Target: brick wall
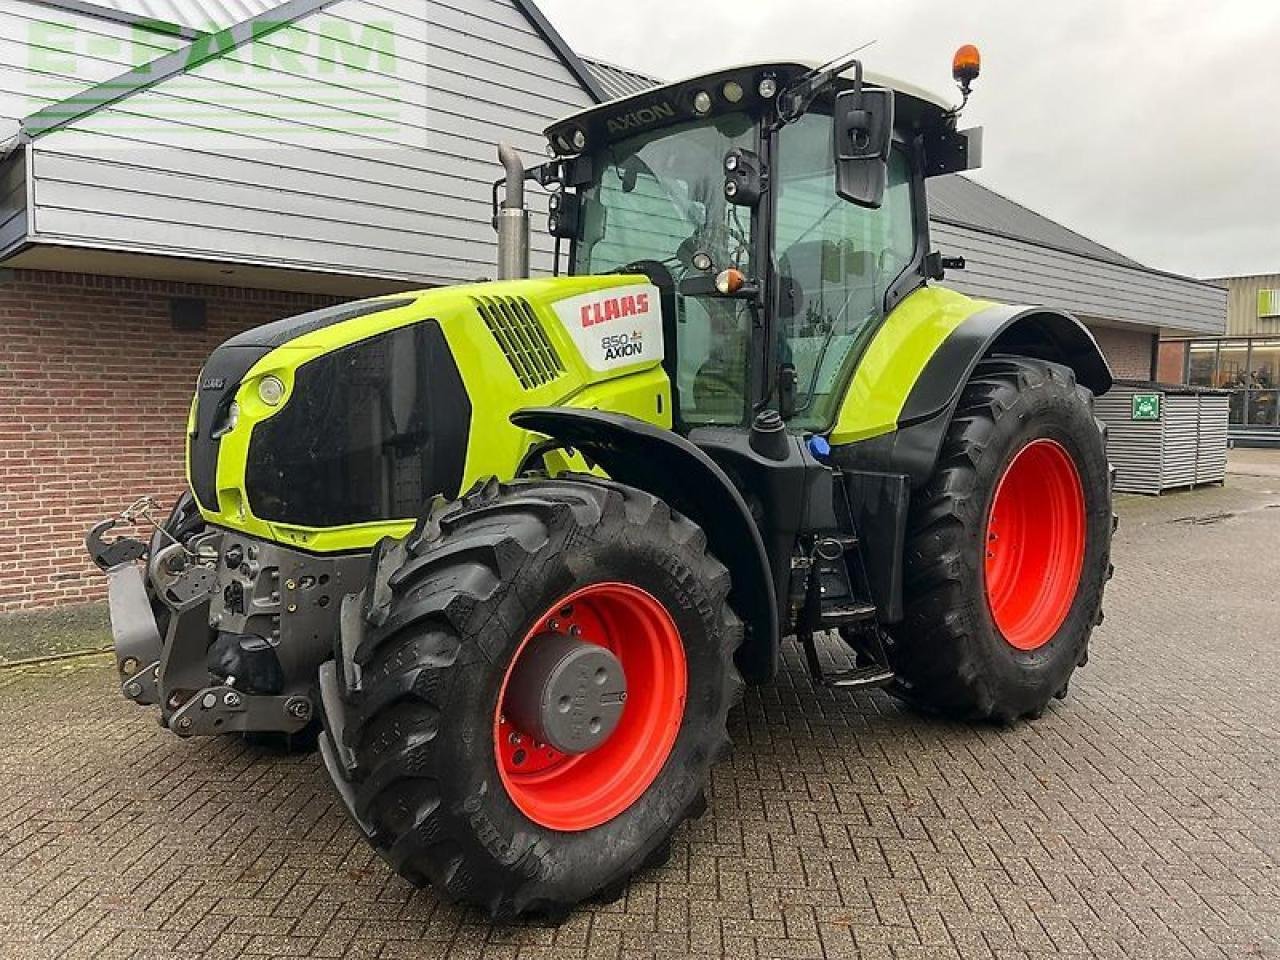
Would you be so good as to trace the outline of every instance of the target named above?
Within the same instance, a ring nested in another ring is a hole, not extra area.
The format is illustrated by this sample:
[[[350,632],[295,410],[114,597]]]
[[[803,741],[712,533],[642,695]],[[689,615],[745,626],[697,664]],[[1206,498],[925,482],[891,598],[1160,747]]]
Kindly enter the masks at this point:
[[[1189,344],[1185,341],[1164,341],[1160,345],[1157,379],[1162,383],[1182,384],[1186,376],[1186,363]]]
[[[1153,374],[1152,367],[1153,352],[1158,336],[1155,332],[1147,332],[1112,327],[1090,326],[1116,377],[1122,379],[1150,380]]]
[[[105,580],[87,559],[81,539],[92,522],[117,512],[139,494],[152,494],[170,503],[183,487],[183,431],[198,371],[213,347],[243,329],[333,302],[332,298],[253,290],[73,274],[14,271],[0,274],[0,612],[98,600],[105,596]],[[207,301],[208,328],[198,332],[173,331],[168,308],[170,297],[198,297]]]

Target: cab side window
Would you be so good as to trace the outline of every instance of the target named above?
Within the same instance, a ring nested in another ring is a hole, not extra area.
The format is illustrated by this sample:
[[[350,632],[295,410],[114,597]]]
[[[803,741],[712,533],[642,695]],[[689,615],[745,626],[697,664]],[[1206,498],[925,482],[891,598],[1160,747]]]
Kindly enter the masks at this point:
[[[882,313],[885,293],[914,261],[916,249],[910,168],[906,155],[896,146],[890,160],[888,186],[882,207],[876,211],[859,207],[838,197],[832,151],[832,122],[830,116],[811,114],[783,129],[774,179],[777,197],[777,251],[782,300],[779,322],[779,363],[794,365],[797,374],[796,427],[821,430],[834,419],[847,373]]]

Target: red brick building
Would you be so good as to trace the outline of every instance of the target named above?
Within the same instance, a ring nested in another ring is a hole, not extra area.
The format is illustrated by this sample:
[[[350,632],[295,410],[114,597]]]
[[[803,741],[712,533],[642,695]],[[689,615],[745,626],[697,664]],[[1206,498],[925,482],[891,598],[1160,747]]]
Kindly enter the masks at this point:
[[[125,507],[130,499],[146,492],[171,502],[183,488],[183,429],[197,375],[208,352],[239,330],[333,302],[330,297],[91,275],[19,270],[0,274],[0,406],[5,412],[0,432],[0,612],[101,599],[104,580],[86,559],[81,541],[89,523]],[[175,332],[170,314],[174,298],[203,300],[208,315],[204,329]]]

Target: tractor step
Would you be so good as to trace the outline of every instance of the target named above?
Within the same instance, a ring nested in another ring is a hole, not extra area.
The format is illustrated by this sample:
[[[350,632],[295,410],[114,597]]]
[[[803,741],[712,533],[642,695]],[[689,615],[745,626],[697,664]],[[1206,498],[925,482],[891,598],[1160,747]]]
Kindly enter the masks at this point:
[[[830,630],[842,627],[860,626],[876,621],[878,609],[874,603],[855,603],[822,608],[818,628],[822,630]]]
[[[814,683],[825,688],[849,690],[874,688],[886,686],[895,679],[895,672],[884,661],[883,648],[877,637],[876,648],[880,654],[876,657],[868,657],[863,654],[854,655],[872,661],[850,670],[831,673],[825,672],[818,654],[816,640],[812,632],[798,636],[804,651],[808,670]]]
[[[820,681],[823,686],[836,689],[864,689],[884,687],[893,681],[896,675],[892,669],[879,665],[872,665],[867,667],[823,676]]]

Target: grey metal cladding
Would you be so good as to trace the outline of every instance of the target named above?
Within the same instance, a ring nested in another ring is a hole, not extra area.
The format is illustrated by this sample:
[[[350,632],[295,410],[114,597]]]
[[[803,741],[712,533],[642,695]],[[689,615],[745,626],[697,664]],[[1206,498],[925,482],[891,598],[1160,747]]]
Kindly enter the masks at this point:
[[[500,175],[495,144],[508,139],[532,161],[545,154],[541,132],[551,121],[592,104],[593,98],[527,15],[519,0],[424,0],[407,11],[393,0],[339,0],[287,29],[85,114],[55,133],[34,139],[35,228],[41,241],[282,266],[428,283],[446,283],[492,276],[496,250],[488,206],[493,181]],[[269,56],[269,67],[256,66],[255,54],[287,49],[291,33],[316,36],[327,24],[348,27],[358,47],[369,24],[381,24],[398,38],[394,65],[367,56],[356,72],[358,80]],[[349,125],[335,133],[307,115],[320,102],[331,103]],[[535,270],[549,270],[552,241],[541,229],[534,231]],[[384,113],[396,113],[396,124],[367,124]],[[532,190],[531,205],[538,214],[546,200]],[[236,68],[253,68],[248,80]]]
[[[139,33],[125,23],[88,16],[63,8],[51,8],[25,0],[0,0],[0,121],[20,121],[44,107],[116,77],[131,66],[134,59],[152,60],[183,45],[179,37]]]
[[[25,242],[28,229],[27,193],[27,163],[26,150],[21,148],[0,162],[0,255]]]
[[[271,10],[228,28],[225,36],[215,39],[204,35],[193,42],[140,65],[27,116],[21,124],[27,136],[38,137],[75,122],[172,79],[190,72],[197,67],[247,44],[265,42],[267,35],[314,13],[325,5],[324,0],[287,0]]]
[[[1089,318],[1102,318],[1193,333],[1221,334],[1225,320],[1226,291],[1211,284],[1047,248],[1028,242],[936,221],[931,224],[932,245],[946,255],[966,257],[966,269],[948,273],[947,285],[970,295],[1007,303],[1044,303]]]
[[[594,72],[586,65],[568,45],[543,14],[533,0],[514,0],[542,37],[551,47],[596,102],[604,102],[610,99]]]

